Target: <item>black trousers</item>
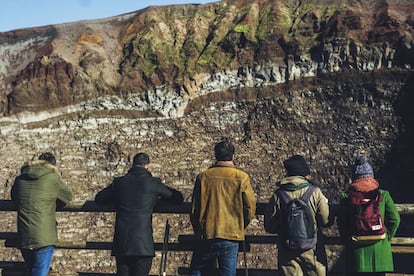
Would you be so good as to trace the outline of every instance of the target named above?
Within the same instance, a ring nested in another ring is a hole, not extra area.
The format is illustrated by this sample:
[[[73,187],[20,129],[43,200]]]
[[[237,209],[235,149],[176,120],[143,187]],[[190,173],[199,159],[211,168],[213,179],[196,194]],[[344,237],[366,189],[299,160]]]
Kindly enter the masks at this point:
[[[147,276],[149,273],[151,269],[153,257],[151,256],[116,256],[116,258],[117,276]]]

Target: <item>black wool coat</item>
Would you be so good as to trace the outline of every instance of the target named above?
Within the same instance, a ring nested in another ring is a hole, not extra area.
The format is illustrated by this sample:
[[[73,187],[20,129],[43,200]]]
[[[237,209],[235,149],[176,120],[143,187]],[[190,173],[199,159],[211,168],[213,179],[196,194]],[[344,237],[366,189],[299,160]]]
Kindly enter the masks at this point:
[[[153,209],[158,199],[166,199],[173,203],[182,203],[182,194],[177,191],[162,184],[160,179],[152,176],[144,167],[133,166],[126,175],[114,179],[112,183],[97,194],[94,201],[99,205],[108,204],[114,204],[116,211],[116,215],[115,228],[112,249],[112,256],[155,256],[153,237],[152,234],[152,215]]]

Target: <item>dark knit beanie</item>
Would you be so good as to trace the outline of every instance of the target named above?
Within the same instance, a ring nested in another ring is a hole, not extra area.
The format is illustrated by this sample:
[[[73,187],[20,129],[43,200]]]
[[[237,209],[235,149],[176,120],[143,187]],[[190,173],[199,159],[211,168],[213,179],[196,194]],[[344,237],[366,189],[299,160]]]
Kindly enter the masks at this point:
[[[356,157],[352,170],[352,175],[353,179],[357,179],[367,177],[374,177],[373,167],[369,164],[367,159],[364,154],[360,154]]]
[[[304,159],[301,155],[294,155],[289,158],[283,162],[285,168],[288,176],[305,176],[310,175],[310,171],[309,167]]]

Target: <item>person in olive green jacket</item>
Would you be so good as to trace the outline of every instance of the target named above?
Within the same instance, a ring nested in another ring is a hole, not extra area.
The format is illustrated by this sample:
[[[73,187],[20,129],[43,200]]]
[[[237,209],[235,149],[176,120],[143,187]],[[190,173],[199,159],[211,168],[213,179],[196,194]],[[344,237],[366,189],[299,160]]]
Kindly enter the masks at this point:
[[[11,191],[11,197],[17,206],[17,226],[20,249],[26,264],[32,276],[47,276],[53,255],[54,247],[57,242],[56,211],[56,207],[62,207],[72,199],[72,195],[67,186],[62,182],[56,166],[56,160],[53,154],[48,152],[40,155],[39,160],[28,162],[21,169],[21,174],[16,178]]]
[[[191,264],[191,275],[198,275],[218,259],[220,274],[225,276],[236,275],[237,257],[239,242],[244,240],[245,236],[245,229],[255,214],[256,208],[256,199],[250,181],[249,175],[240,169],[234,166],[234,146],[229,140],[224,140],[216,144],[214,149],[215,153],[216,163],[212,166],[198,175],[195,184],[192,197],[192,206],[190,218],[196,238],[198,238],[198,242],[195,246]]]
[[[286,243],[281,237],[278,242],[278,263],[280,275],[315,275],[322,276],[326,275],[326,266],[321,259],[321,255],[325,255],[323,246],[320,242],[312,248],[307,250],[294,250],[287,248]],[[309,188],[315,184],[310,180],[312,179],[310,169],[302,155],[294,155],[284,161],[283,164],[286,170],[287,176],[276,183],[279,189],[283,189],[292,199],[302,197]],[[283,218],[284,205],[276,190],[271,197],[265,211],[264,220],[264,226],[266,231],[281,236],[284,230],[283,224],[286,222]],[[329,221],[329,209],[328,200],[321,191],[319,187],[315,186],[309,199],[309,203],[313,216],[315,231],[322,227],[327,225]],[[319,247],[318,246],[322,247],[322,254]]]
[[[338,215],[338,225],[341,237],[345,246],[346,258],[346,266],[347,272],[353,275],[385,275],[385,272],[390,272],[394,271],[393,260],[391,246],[391,238],[395,235],[400,223],[400,216],[388,191],[379,188],[379,183],[374,178],[374,174],[372,166],[368,163],[367,158],[362,154],[358,154],[352,167],[352,178],[353,182],[349,185],[348,190],[341,194],[339,214]],[[360,244],[353,242],[350,226],[354,224],[350,219],[353,215],[350,213],[349,192],[351,191],[370,192],[379,189],[383,199],[379,202],[380,212],[386,228],[386,238],[369,245]]]

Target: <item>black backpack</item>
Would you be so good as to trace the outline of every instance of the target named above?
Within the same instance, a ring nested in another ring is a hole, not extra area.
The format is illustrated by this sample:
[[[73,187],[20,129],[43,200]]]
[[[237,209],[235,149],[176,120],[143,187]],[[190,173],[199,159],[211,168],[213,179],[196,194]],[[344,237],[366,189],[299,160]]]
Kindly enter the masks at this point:
[[[317,233],[314,220],[314,215],[308,202],[315,186],[311,185],[303,195],[302,197],[293,199],[288,195],[286,191],[282,189],[279,189],[275,192],[282,201],[282,230],[280,234],[284,247],[289,250],[302,251],[314,248],[317,242]]]

